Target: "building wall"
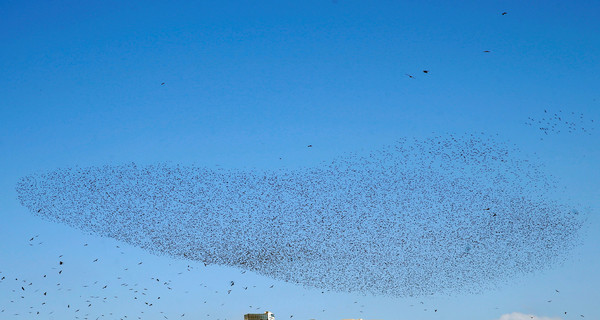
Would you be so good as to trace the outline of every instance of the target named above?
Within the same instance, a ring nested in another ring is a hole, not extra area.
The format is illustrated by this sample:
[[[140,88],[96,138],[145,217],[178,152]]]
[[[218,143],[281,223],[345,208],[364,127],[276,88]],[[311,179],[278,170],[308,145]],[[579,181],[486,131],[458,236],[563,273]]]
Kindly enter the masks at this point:
[[[275,317],[273,313],[268,311],[267,312],[260,314],[245,314],[244,316],[244,320],[275,320]]]

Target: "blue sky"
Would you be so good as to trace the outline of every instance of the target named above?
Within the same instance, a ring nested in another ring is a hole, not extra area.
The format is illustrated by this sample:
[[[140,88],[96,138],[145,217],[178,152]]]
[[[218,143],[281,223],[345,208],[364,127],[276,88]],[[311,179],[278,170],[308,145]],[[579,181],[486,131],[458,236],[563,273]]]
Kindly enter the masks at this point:
[[[58,319],[71,316],[63,305],[84,295],[103,294],[81,286],[92,278],[109,283],[119,274],[125,282],[151,286],[153,277],[173,279],[173,290],[153,289],[164,296],[161,308],[171,319],[184,313],[191,318],[218,314],[221,319],[238,319],[253,306],[272,311],[281,318],[324,319],[361,318],[372,319],[498,319],[501,315],[516,312],[572,319],[575,314],[591,319],[600,318],[595,302],[600,300],[598,229],[600,162],[600,40],[599,3],[592,1],[547,1],[543,2],[495,1],[325,1],[271,1],[182,2],[132,1],[125,3],[114,1],[3,1],[0,5],[0,190],[0,276],[30,280],[56,268],[59,254],[65,258],[64,286],[45,307]],[[16,199],[15,185],[21,176],[65,167],[130,163],[148,164],[163,162],[227,168],[296,168],[314,165],[348,152],[367,152],[405,137],[423,137],[432,134],[484,132],[516,146],[543,164],[565,190],[556,196],[567,198],[591,212],[582,243],[563,264],[511,281],[494,291],[418,298],[393,298],[322,292],[231,269],[154,256],[142,250],[35,218]],[[585,124],[592,134],[562,132],[548,135],[524,122],[544,117],[544,111],[583,114]],[[29,305],[40,305],[42,300],[13,302],[15,283],[0,283],[0,305],[10,319],[26,319]],[[133,307],[126,300],[114,299],[103,304],[114,314],[124,314]],[[254,290],[222,295],[233,278]],[[146,319],[163,319],[159,312],[146,311]],[[118,296],[128,289],[111,287],[110,296]],[[38,234],[33,247],[28,239]]]

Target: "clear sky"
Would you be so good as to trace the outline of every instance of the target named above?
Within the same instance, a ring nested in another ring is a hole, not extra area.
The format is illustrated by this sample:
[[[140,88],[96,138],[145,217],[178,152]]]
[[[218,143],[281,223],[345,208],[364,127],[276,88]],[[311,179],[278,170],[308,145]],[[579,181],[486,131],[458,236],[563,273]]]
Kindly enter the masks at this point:
[[[149,319],[241,319],[244,313],[270,310],[280,319],[410,319],[470,319],[493,320],[514,312],[561,319],[600,319],[599,232],[600,182],[600,3],[596,1],[274,1],[125,1],[0,1],[0,278],[0,319],[33,319],[38,310],[44,319],[86,318],[118,319],[122,317]],[[566,262],[504,282],[499,288],[478,293],[405,298],[329,292],[291,284],[236,269],[158,256],[109,238],[102,238],[35,217],[18,202],[15,186],[23,175],[76,166],[167,163],[223,168],[291,169],[319,164],[349,152],[365,153],[405,137],[426,137],[432,134],[466,134],[484,132],[524,151],[556,178],[562,196],[590,214],[578,247],[567,255]],[[556,127],[546,133],[529,119],[549,118],[548,113],[569,116],[579,127],[571,132],[561,121],[549,120]],[[116,297],[127,296],[137,289],[140,301]],[[140,300],[154,296],[152,308]],[[233,279],[235,290],[228,294]]]

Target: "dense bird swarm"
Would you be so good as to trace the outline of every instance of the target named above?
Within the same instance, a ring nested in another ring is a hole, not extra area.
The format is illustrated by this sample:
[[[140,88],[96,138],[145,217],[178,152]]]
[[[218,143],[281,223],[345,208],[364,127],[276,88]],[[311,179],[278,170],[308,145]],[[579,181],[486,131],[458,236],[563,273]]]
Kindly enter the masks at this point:
[[[476,290],[497,284],[515,275],[531,272],[557,262],[576,241],[577,234],[583,222],[582,214],[549,198],[552,184],[537,165],[519,156],[518,150],[484,136],[469,135],[404,140],[365,156],[351,154],[312,168],[258,171],[225,169],[218,170],[189,166],[158,165],[140,166],[133,164],[97,167],[60,169],[52,172],[24,177],[17,185],[20,202],[37,216],[102,236],[114,238],[159,254],[249,270],[274,278],[318,288],[400,296]]]

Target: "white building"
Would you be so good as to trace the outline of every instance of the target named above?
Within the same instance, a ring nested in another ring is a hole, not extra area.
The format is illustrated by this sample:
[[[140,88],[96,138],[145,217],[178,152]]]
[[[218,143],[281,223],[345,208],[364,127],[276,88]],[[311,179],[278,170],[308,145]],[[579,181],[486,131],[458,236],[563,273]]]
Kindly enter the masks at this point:
[[[266,313],[260,314],[245,314],[244,316],[244,320],[275,320],[275,317],[273,313],[268,311],[264,312]]]

